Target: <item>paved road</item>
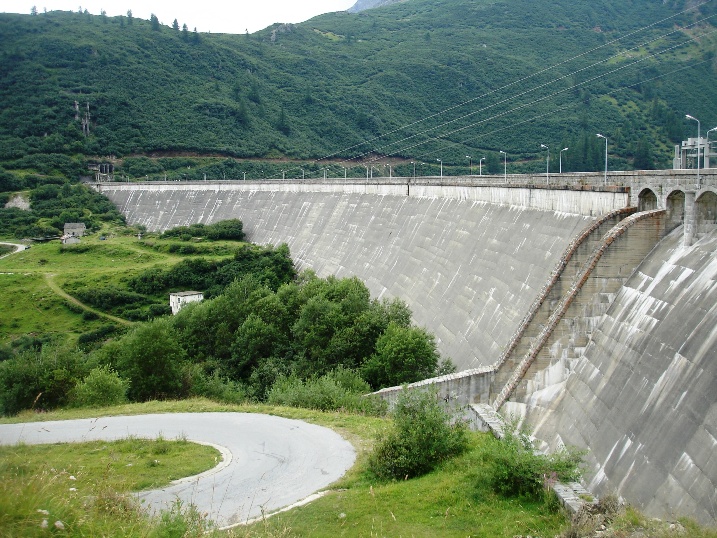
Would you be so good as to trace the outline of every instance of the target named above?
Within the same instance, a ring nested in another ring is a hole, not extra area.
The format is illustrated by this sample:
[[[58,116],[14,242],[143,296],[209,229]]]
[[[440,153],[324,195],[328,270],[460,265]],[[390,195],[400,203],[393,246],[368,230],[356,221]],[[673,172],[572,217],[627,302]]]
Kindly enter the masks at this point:
[[[27,246],[20,244],[4,242],[0,242],[0,244],[5,245],[16,247],[14,251],[1,256],[0,255],[0,259],[1,259],[15,253],[20,252],[28,248]]]
[[[178,498],[184,502],[194,504],[220,527],[235,525],[300,501],[327,486],[342,476],[355,462],[354,448],[334,431],[301,421],[266,415],[242,413],[182,413],[111,417],[91,419],[0,425],[0,444],[70,442],[121,439],[130,436],[153,438],[160,434],[169,439],[180,437],[215,445],[225,453],[224,460],[216,468],[201,475],[179,481],[163,489],[139,493],[139,498],[153,510],[166,508]]]

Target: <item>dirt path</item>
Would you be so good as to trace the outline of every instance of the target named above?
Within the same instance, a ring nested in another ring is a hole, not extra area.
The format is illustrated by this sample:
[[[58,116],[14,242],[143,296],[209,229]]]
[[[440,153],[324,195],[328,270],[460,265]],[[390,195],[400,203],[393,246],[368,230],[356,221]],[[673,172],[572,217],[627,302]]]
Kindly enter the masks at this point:
[[[64,291],[54,280],[54,274],[45,274],[45,279],[48,286],[54,292],[69,302],[78,306],[87,311],[92,312],[100,316],[120,324],[127,326],[134,324],[129,321],[103,312],[90,307],[86,305]]]

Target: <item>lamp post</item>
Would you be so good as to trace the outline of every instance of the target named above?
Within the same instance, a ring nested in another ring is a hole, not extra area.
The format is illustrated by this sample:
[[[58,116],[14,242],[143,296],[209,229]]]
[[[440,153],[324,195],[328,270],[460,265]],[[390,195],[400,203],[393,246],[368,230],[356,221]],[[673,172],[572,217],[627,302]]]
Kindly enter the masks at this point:
[[[443,174],[442,159],[437,159],[438,162],[440,162],[440,176],[442,180]]]
[[[688,114],[685,118],[697,121],[698,126],[697,149],[697,185],[699,189],[701,185],[700,176],[700,130],[701,126],[700,121],[696,118]]]
[[[479,162],[479,175],[482,176],[482,163],[485,159],[485,157],[482,157]]]
[[[562,154],[563,152],[568,150],[569,148],[567,147],[561,150],[560,149],[559,156],[560,165],[559,168],[559,173],[562,174]]]
[[[466,156],[467,159],[469,159],[469,175],[472,175],[472,157],[470,156]]]
[[[709,133],[713,131],[717,130],[717,126],[713,128],[708,130],[706,136],[706,142],[705,157],[705,161],[708,162],[709,158],[710,149],[709,142]]]
[[[411,161],[411,163],[413,166],[413,176],[411,177],[415,178],[416,176],[416,165],[415,161]]]
[[[605,140],[605,164],[604,181],[605,186],[607,184],[607,180],[608,158],[608,138],[603,135],[599,133],[596,136]]]
[[[544,144],[541,144],[541,148],[542,148],[546,149],[547,153],[546,164],[546,184],[549,184],[549,157],[550,155],[548,146]]]
[[[499,150],[502,155],[503,153],[504,157],[504,182],[507,183],[507,154],[505,151],[501,150]]]

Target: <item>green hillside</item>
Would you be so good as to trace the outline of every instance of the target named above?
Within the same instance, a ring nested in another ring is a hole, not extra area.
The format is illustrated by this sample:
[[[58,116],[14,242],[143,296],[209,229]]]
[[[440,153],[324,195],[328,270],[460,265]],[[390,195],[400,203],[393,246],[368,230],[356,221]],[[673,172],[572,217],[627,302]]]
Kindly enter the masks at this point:
[[[0,16],[0,164],[21,176],[24,170],[40,171],[33,154],[61,154],[91,158],[151,156],[164,160],[127,159],[119,172],[131,177],[212,178],[269,177],[301,177],[301,168],[315,175],[330,162],[333,175],[343,174],[340,166],[353,167],[348,173],[361,176],[367,170],[358,164],[392,162],[400,175],[409,175],[410,161],[425,162],[422,173],[437,173],[437,158],[445,161],[447,173],[466,173],[468,155],[487,158],[489,169],[502,171],[498,150],[507,151],[513,171],[541,170],[546,155],[539,145],[572,149],[563,155],[564,170],[600,170],[605,144],[594,133],[605,133],[610,141],[611,168],[669,167],[675,142],[697,133],[695,124],[684,119],[686,112],[701,119],[704,132],[717,123],[716,1],[707,1],[690,10],[684,0],[621,0],[537,2],[533,0],[413,0],[357,13],[335,13],[295,25],[276,25],[251,35],[199,34],[138,19],[66,12]],[[90,115],[89,137],[81,129],[88,102]]]

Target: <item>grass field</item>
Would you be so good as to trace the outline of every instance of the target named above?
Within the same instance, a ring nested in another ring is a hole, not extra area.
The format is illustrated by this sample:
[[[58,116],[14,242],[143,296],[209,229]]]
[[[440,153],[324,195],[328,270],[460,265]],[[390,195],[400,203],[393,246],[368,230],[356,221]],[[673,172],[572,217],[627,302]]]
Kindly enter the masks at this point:
[[[155,525],[143,513],[139,505],[126,495],[127,492],[161,487],[176,479],[197,474],[215,466],[219,453],[215,448],[180,440],[129,438],[112,442],[100,441],[72,444],[58,444],[31,446],[23,445],[0,447],[0,536],[40,536],[59,531],[68,536],[146,536]]]
[[[344,413],[323,413],[301,409],[251,405],[236,406],[219,404],[201,399],[174,402],[152,402],[91,410],[63,410],[47,413],[26,412],[17,417],[3,418],[0,422],[11,422],[56,420],[94,416],[173,412],[227,411],[260,412],[307,421],[335,429],[354,445],[358,454],[357,462],[347,475],[332,486],[329,494],[314,502],[247,527],[236,528],[226,533],[233,536],[480,536],[510,537],[520,535],[553,537],[567,524],[564,515],[543,503],[501,498],[491,491],[486,482],[488,475],[484,457],[486,445],[496,442],[490,435],[472,433],[470,451],[426,476],[408,481],[382,482],[375,479],[366,471],[366,458],[377,434],[388,426],[389,420]]]
[[[169,267],[187,257],[167,252],[165,247],[172,242],[148,237],[149,241],[140,241],[126,229],[115,228],[88,235],[77,245],[63,246],[57,241],[33,244],[30,249],[0,259],[0,289],[3,299],[0,303],[0,344],[5,344],[27,335],[49,337],[61,341],[74,341],[82,333],[92,331],[107,323],[129,324],[128,320],[116,319],[67,296],[78,283],[100,285],[116,283],[150,267]],[[206,246],[200,244],[198,249],[205,258],[221,259],[231,255],[240,243],[218,241]]]

